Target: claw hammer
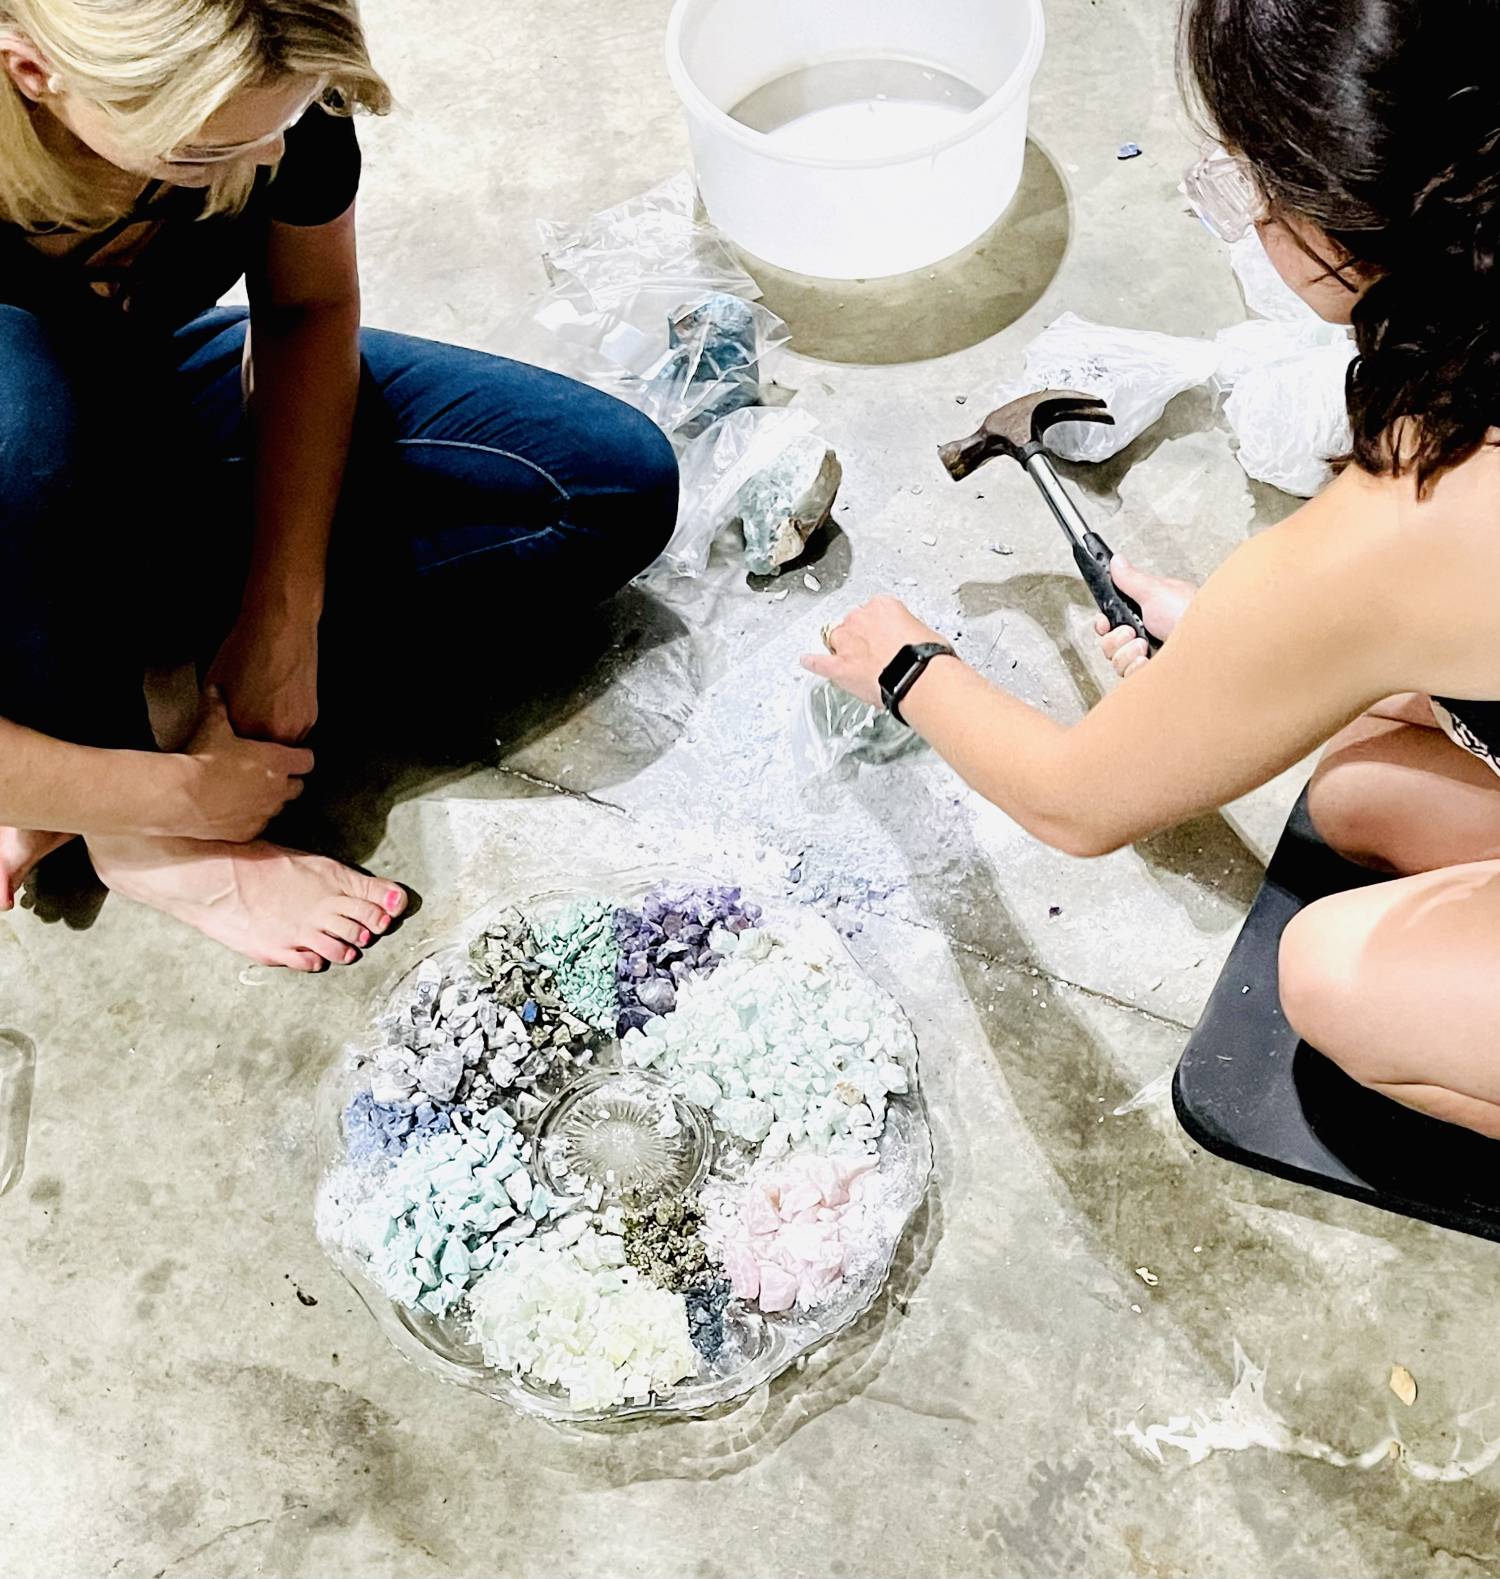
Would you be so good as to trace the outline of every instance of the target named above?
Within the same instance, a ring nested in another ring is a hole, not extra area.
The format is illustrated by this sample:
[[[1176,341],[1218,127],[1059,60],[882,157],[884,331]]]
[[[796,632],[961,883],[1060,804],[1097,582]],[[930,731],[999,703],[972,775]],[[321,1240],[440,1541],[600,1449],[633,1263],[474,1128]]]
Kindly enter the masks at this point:
[[[1145,639],[1153,654],[1162,645],[1145,627],[1139,605],[1116,587],[1109,570],[1113,552],[1101,536],[1092,531],[1058,477],[1044,443],[1047,431],[1059,423],[1081,421],[1114,425],[1103,400],[1070,390],[1045,390],[1022,397],[993,412],[975,434],[942,447],[939,453],[945,467],[955,482],[963,479],[998,455],[1014,459],[1029,473],[1070,543],[1075,562],[1095,601],[1114,627],[1129,626]]]

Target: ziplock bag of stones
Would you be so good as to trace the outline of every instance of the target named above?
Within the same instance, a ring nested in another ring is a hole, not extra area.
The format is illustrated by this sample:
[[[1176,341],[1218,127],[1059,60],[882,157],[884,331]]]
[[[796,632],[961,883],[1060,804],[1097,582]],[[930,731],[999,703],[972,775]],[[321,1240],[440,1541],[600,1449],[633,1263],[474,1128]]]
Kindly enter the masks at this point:
[[[834,778],[851,776],[862,766],[879,766],[919,752],[925,747],[922,737],[881,708],[863,702],[826,681],[814,680],[799,685],[793,707],[789,733],[791,754],[799,783],[806,786]]]
[[[760,291],[720,234],[698,218],[693,177],[684,172],[649,192],[578,223],[544,222],[539,226],[551,289],[508,326],[498,343],[506,351],[608,390],[650,416],[680,447],[730,411],[760,403],[774,356],[789,338],[785,323],[758,301]]]
[[[825,920],[792,904],[771,911],[730,883],[626,873],[598,894],[549,893],[491,907],[453,934],[420,947],[371,1003],[367,1024],[337,1058],[320,1088],[318,1237],[396,1346],[424,1370],[548,1419],[589,1421],[706,1412],[752,1391],[864,1313],[886,1279],[899,1241],[924,1195],[932,1158],[912,1029],[895,1003],[856,967]]]
[[[699,215],[693,177],[684,172],[643,195],[577,224],[544,221],[540,229],[551,289],[497,337],[502,350],[597,386],[639,408],[662,428],[679,452],[682,474],[678,526],[669,546],[644,578],[656,583],[704,575],[715,538],[732,524],[744,532],[744,567],[754,574],[774,574],[801,555],[810,535],[829,518],[843,476],[838,459],[807,413],[765,407],[777,355],[790,339],[786,324],[759,301],[760,291],[722,235]]]
[[[739,528],[744,544],[744,568],[754,574],[771,575],[801,556],[811,535],[829,519],[842,479],[842,467],[832,449],[817,434],[813,417],[798,409],[754,407],[735,412],[712,426],[686,447],[681,459],[681,506],[677,529],[663,554],[642,579],[650,585],[664,578],[702,576],[715,540],[727,527]]]

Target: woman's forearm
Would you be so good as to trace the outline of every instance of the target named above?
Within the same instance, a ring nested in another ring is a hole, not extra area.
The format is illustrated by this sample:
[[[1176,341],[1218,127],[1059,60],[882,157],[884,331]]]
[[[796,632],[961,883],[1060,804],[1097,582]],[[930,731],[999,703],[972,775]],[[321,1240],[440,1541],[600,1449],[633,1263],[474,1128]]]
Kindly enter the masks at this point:
[[[1068,787],[1065,761],[1070,730],[997,687],[967,665],[950,657],[933,661],[902,702],[902,715],[977,792],[984,796],[1035,837],[1070,854],[1088,856],[1106,853],[1121,842]]]
[[[252,330],[256,530],[244,600],[248,610],[316,617],[321,613],[329,536],[347,460],[359,383],[359,304],[356,300],[261,311]]]
[[[184,793],[184,757],[147,751],[109,750],[70,744],[0,718],[0,825],[50,832],[89,835],[163,831],[180,819]]]

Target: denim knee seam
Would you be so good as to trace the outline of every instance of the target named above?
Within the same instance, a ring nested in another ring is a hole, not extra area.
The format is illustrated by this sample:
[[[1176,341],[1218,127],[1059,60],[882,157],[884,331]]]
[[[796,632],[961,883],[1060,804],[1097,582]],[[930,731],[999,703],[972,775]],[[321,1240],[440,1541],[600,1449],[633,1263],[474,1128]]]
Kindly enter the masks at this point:
[[[549,524],[523,537],[511,537],[502,542],[490,543],[478,548],[469,549],[444,559],[430,561],[422,566],[419,573],[426,576],[466,560],[499,552],[509,553],[522,544],[533,542],[546,536],[557,533],[558,527]]]
[[[533,471],[545,479],[556,491],[564,504],[571,503],[571,495],[553,475],[540,465],[526,457],[499,447],[468,441],[421,438],[397,439],[397,448],[413,448],[425,446],[465,450],[508,459]]]

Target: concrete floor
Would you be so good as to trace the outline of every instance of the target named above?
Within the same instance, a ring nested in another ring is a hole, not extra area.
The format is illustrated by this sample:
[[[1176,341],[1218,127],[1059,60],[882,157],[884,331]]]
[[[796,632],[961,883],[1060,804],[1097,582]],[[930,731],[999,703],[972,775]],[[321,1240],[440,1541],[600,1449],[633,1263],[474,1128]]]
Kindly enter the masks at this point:
[[[419,890],[424,907],[383,959],[315,980],[251,970],[174,925],[115,901],[90,914],[51,898],[0,922],[0,1016],[36,1036],[40,1057],[27,1177],[0,1205],[0,1572],[9,1575],[1079,1575],[1460,1575],[1497,1571],[1500,1523],[1494,1476],[1471,1473],[1500,1427],[1500,1351],[1491,1338],[1495,1248],[1258,1177],[1199,1154],[1175,1129],[1165,1100],[1113,1113],[1173,1062],[1227,950],[1296,784],[1289,781],[1169,839],[1086,866],[1035,847],[928,758],[813,796],[799,791],[784,740],[802,649],[849,602],[892,586],[1025,693],[1072,717],[1094,696],[1083,609],[1050,525],[1018,473],[951,490],[933,447],[971,425],[1032,334],[1061,310],[1180,332],[1211,332],[1243,315],[1227,267],[1174,193],[1192,144],[1173,97],[1170,0],[1053,0],[1023,199],[980,255],[912,286],[812,289],[766,277],[801,351],[781,372],[839,446],[849,478],[816,595],[796,580],[785,602],[736,586],[706,618],[630,594],[612,613],[582,682],[477,729],[501,742],[483,761],[460,740],[323,792],[329,838]],[[803,897],[826,908],[889,889],[850,946],[894,988],[917,1023],[939,1151],[938,1182],[887,1296],[856,1330],[725,1419],[609,1435],[554,1432],[431,1381],[400,1361],[314,1243],[312,1091],[391,966],[496,892],[604,880],[618,867],[693,862],[777,892],[800,854]],[[583,214],[650,186],[685,163],[685,141],[659,56],[668,0],[450,0],[437,10],[369,0],[369,29],[404,109],[368,133],[363,228],[371,322],[499,348],[505,320],[543,285],[532,222]],[[1117,545],[1174,571],[1200,575],[1290,502],[1247,484],[1205,402],[1185,398],[1124,460],[1083,481]],[[1217,1420],[1212,1456],[1151,1462],[1123,1433],[1201,1411]],[[1225,1414],[1238,1347],[1265,1372],[1264,1396]],[[1395,1431],[1406,1449],[1373,1468],[1336,1467]],[[1419,1379],[1410,1410],[1386,1389],[1396,1360]],[[1128,137],[1146,157],[1115,162]]]

